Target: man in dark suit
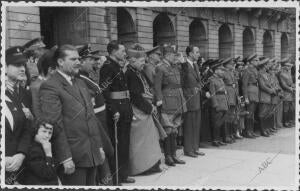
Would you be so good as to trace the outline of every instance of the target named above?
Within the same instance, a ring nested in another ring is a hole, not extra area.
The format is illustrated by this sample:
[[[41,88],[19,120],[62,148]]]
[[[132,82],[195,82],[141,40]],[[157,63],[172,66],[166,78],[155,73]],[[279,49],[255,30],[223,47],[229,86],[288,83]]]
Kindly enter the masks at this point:
[[[185,97],[186,101],[187,111],[184,115],[183,120],[183,125],[184,147],[184,155],[191,157],[197,157],[197,155],[205,155],[201,152],[198,152],[199,144],[201,120],[200,93],[201,88],[200,85],[200,74],[198,66],[197,61],[200,55],[199,48],[195,46],[188,46],[186,49],[186,53],[187,57],[186,61],[182,65],[182,85],[183,93]]]
[[[44,118],[51,123],[58,125],[54,130],[54,148],[55,158],[61,165],[59,173],[63,185],[95,185],[96,167],[105,161],[105,154],[102,147],[102,142],[99,133],[99,123],[94,113],[91,98],[86,85],[81,79],[75,77],[79,71],[80,65],[79,56],[76,48],[71,45],[64,45],[57,48],[54,54],[54,59],[58,65],[57,72],[40,86],[40,92],[41,110]]]
[[[12,47],[6,50],[6,69],[5,92],[4,112],[5,118],[5,178],[7,184],[13,184],[15,180],[13,180],[12,176],[17,174],[21,174],[23,162],[28,152],[29,147],[31,142],[31,121],[33,118],[29,108],[31,107],[31,95],[27,90],[20,86],[20,81],[26,78],[25,69],[26,59],[22,52],[22,47],[16,46],[18,47]]]

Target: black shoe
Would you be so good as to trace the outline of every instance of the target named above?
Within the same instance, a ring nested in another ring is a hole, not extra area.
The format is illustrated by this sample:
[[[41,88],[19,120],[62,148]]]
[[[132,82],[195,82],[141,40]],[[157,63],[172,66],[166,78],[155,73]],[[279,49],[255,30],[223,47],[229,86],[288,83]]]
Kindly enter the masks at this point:
[[[189,157],[196,158],[197,158],[197,155],[193,152],[185,152],[184,155]]]
[[[261,136],[267,137],[271,136],[265,132],[263,132],[262,131]]]
[[[221,145],[216,141],[213,141],[212,144],[213,146],[218,147]]]
[[[185,164],[185,161],[184,161],[180,159],[175,156],[172,157],[172,158],[175,164]]]
[[[128,177],[127,178],[122,180],[121,182],[124,183],[135,183],[135,179]]]
[[[221,141],[218,141],[218,143],[220,146],[224,146],[227,145],[227,144]]]
[[[195,154],[200,156],[204,156],[205,154],[205,153],[197,151],[194,151]]]
[[[173,160],[171,156],[166,156],[165,159],[165,164],[168,166],[176,166],[174,161]]]

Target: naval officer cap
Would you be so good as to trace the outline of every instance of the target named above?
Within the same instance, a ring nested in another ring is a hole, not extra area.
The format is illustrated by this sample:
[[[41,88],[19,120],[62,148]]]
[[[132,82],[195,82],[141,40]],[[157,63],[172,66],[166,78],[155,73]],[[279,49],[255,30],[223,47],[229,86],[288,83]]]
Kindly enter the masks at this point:
[[[33,39],[29,41],[23,45],[24,49],[24,51],[35,50],[40,48],[44,48],[46,47],[43,41],[43,37],[40,37]]]
[[[243,59],[243,62],[246,63],[251,61],[256,58],[257,58],[257,54],[255,53],[253,54],[252,54]]]
[[[24,67],[26,64],[27,60],[23,53],[24,49],[24,47],[20,46],[15,46],[7,49],[5,53],[5,57],[6,65],[13,65],[18,67],[23,65]]]

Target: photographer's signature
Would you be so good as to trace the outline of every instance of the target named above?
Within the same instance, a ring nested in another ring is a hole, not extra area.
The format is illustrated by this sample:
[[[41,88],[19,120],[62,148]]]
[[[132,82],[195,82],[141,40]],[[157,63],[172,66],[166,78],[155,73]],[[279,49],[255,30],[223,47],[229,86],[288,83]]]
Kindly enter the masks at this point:
[[[269,167],[272,163],[275,158],[279,155],[281,151],[279,151],[274,157],[270,159],[270,157],[269,157],[261,163],[261,164],[258,168],[258,173],[251,179],[249,183],[251,182],[259,175]]]

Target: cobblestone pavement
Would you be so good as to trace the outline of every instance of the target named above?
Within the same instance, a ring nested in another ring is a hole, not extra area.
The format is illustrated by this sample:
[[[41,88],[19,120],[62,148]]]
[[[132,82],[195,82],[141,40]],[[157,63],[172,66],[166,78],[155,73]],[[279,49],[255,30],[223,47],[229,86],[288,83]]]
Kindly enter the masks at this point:
[[[222,187],[233,188],[270,188],[295,189],[296,178],[298,166],[296,162],[297,158],[295,154],[295,128],[286,128],[281,130],[271,137],[259,137],[255,139],[245,139],[239,140],[235,143],[227,146],[217,148],[209,146],[199,149],[207,154],[203,157],[193,158],[182,156],[182,150],[178,150],[178,154],[182,159],[186,161],[186,165],[176,165],[176,167],[169,167],[163,164],[161,166],[164,172],[145,176],[135,176],[136,184],[127,184],[123,186],[157,186],[161,187],[166,186],[182,186],[192,188],[217,188]]]

